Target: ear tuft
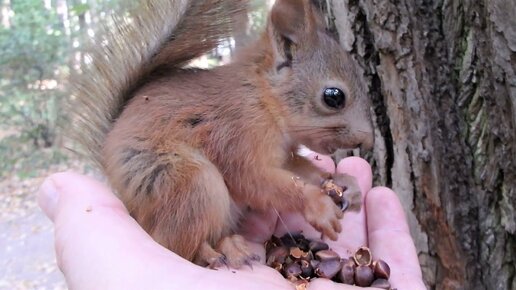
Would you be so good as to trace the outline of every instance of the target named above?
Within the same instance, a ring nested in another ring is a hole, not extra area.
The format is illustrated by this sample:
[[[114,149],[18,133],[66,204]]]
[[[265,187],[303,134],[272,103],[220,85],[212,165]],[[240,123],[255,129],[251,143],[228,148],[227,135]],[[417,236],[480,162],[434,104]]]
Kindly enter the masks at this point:
[[[310,8],[306,7],[306,1],[302,0],[276,0],[275,4],[274,4],[270,13],[271,22],[275,30],[282,36],[288,39],[294,43],[298,44],[302,35],[308,31],[306,31],[309,25],[307,18],[308,14],[306,10]]]

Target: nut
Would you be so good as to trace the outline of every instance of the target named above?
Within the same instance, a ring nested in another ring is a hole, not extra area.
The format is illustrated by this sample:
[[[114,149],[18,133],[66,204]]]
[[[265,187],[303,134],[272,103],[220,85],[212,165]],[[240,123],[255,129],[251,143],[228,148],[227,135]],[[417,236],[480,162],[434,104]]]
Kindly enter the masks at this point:
[[[375,287],[377,288],[389,290],[391,286],[387,279],[377,279],[376,280],[375,279],[371,285],[371,287]]]
[[[321,241],[313,241],[309,243],[309,250],[310,250],[314,253],[315,253],[322,250],[327,250],[329,249],[329,245]]]
[[[375,261],[372,264],[372,266],[375,278],[389,279],[390,275],[390,268],[388,264],[384,261],[380,259]]]
[[[328,179],[323,182],[322,187],[326,194],[330,196],[334,201],[334,202],[338,202],[343,196],[344,188],[343,188],[336,184],[334,182],[332,179]]]
[[[314,270],[314,269],[311,264],[311,263],[305,260],[301,260],[300,263],[300,267],[302,272],[301,275],[303,278],[307,278],[307,279],[312,277]]]
[[[336,195],[342,197],[343,193],[345,190],[346,189],[336,184],[333,179],[330,178],[323,181],[322,186],[322,188],[326,191],[328,195],[333,196],[331,195]]]
[[[283,268],[283,264],[281,263],[276,262],[272,262],[271,265],[268,265],[276,270],[281,272],[281,271]]]
[[[309,261],[312,267],[313,268],[315,269],[320,263],[320,261],[318,260],[312,259],[314,260],[311,260]]]
[[[337,253],[332,250],[322,250],[320,251],[319,251],[315,254],[316,258],[322,262],[325,261],[336,260],[340,261],[340,257]]]
[[[278,247],[283,245],[280,239],[280,238],[277,237],[273,235],[269,240],[265,242],[266,253],[267,252],[268,252],[273,248]]]
[[[354,277],[355,271],[355,266],[356,268],[354,261],[351,259],[342,259],[341,263],[342,267],[339,273],[338,277],[341,282],[345,284],[352,285],[355,283]]]
[[[347,190],[347,187],[342,187],[334,183],[335,182],[331,179],[327,179],[322,183],[322,187],[323,189],[326,193],[343,212],[347,210],[350,204],[348,200],[344,197],[344,191]]]
[[[362,247],[360,247],[355,253],[353,257],[353,258],[355,262],[358,266],[367,266],[371,265],[372,260],[372,256],[369,248],[364,246]]]
[[[296,281],[297,279],[301,274],[302,273],[301,268],[299,263],[295,262],[285,267],[284,268],[284,276],[291,281]]]
[[[287,233],[280,238],[280,241],[282,245],[289,247],[294,247],[298,246],[299,242],[300,241],[306,239],[300,230],[297,232]]]
[[[355,274],[354,279],[355,277],[355,282],[357,286],[366,287],[370,286],[374,279],[373,270],[368,266],[357,266],[355,270]]]
[[[275,263],[283,264],[289,254],[289,252],[287,248],[282,246],[274,248],[272,248],[267,254],[266,263],[268,266],[272,266],[274,262]]]
[[[341,269],[342,265],[339,260],[328,260],[324,261],[321,261],[315,270],[315,274],[319,277],[330,279],[332,279]]]

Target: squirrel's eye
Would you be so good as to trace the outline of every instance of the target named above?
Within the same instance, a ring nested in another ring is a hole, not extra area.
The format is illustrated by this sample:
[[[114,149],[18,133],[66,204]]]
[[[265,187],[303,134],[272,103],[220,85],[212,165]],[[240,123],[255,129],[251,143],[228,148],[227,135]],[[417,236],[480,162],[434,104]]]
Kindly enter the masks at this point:
[[[345,103],[345,96],[344,92],[340,89],[336,88],[327,88],[324,90],[323,97],[324,103],[331,108],[336,109],[340,109],[344,107]]]

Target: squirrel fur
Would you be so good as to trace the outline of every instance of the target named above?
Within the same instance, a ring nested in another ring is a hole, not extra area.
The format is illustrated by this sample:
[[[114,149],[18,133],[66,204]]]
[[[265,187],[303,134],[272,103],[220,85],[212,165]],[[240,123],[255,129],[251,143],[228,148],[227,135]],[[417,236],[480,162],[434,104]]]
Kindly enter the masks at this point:
[[[189,61],[210,51],[231,34],[231,21],[241,13],[246,13],[246,0],[149,0],[142,3],[137,16],[130,20],[118,19],[114,30],[105,32],[97,47],[89,56],[91,62],[73,82],[76,89],[74,94],[79,103],[75,120],[77,137],[102,168],[111,184],[133,217],[155,240],[183,257],[200,265],[218,266],[225,263],[237,268],[255,258],[247,248],[245,240],[235,232],[245,206],[261,212],[274,208],[280,211],[299,211],[312,226],[331,239],[336,239],[341,229],[339,220],[343,214],[328,196],[321,191],[320,184],[328,176],[298,154],[298,147],[302,144],[317,152],[328,154],[339,148],[372,147],[373,136],[366,85],[354,60],[326,30],[322,16],[310,0],[277,0],[271,10],[265,30],[260,38],[239,53],[230,64],[207,70],[183,68]],[[354,180],[347,175],[334,174],[333,180],[349,189],[345,191],[356,210],[361,205],[360,191]],[[341,96],[336,99],[331,96],[332,89]]]

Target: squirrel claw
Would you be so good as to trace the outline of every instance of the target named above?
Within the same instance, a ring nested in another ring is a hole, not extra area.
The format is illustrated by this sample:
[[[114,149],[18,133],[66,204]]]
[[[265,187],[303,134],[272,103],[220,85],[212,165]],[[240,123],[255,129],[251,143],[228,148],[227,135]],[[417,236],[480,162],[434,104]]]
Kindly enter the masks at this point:
[[[256,261],[257,262],[261,260],[259,255],[258,254],[254,254],[250,257],[252,261]]]
[[[259,255],[255,254],[251,254],[244,262],[244,264],[250,267],[252,271],[253,269],[254,271],[252,264],[254,262],[259,262],[261,260]]]
[[[246,259],[244,262],[244,264],[248,266],[251,270],[255,270],[254,269],[252,265],[252,259]]]
[[[229,270],[230,269],[229,266],[228,261],[225,255],[220,255],[219,257],[211,261],[208,266],[209,269],[215,269],[215,270],[224,266]]]

